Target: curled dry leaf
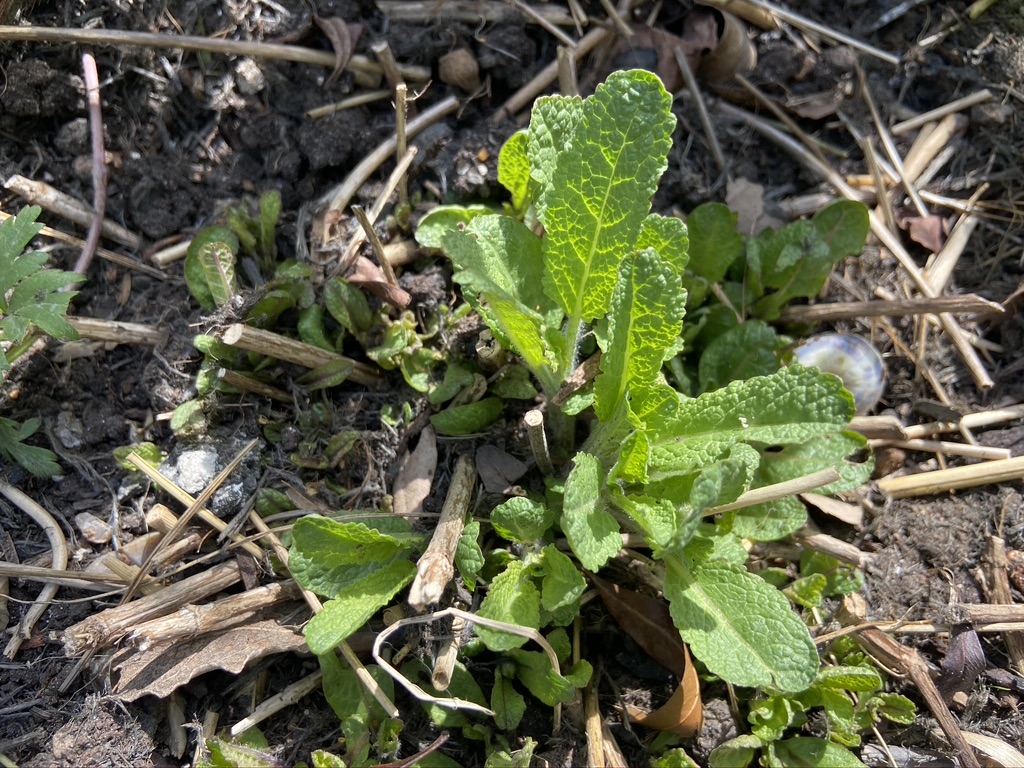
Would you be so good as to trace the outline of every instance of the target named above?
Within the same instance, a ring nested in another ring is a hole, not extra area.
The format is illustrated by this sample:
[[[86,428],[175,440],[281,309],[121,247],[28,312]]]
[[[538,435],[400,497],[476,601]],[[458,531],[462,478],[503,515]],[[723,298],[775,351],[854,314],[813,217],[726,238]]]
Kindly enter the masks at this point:
[[[388,283],[380,267],[366,257],[360,256],[356,258],[351,272],[347,277],[348,281],[353,284],[362,287],[382,300],[401,310],[407,308],[411,303],[412,299],[409,293],[401,288]]]
[[[906,228],[911,239],[932,253],[939,253],[945,244],[949,231],[948,221],[939,216],[932,215],[923,218],[917,217],[910,217],[899,223]]]
[[[704,46],[711,37],[710,26],[714,24],[715,45],[697,50],[702,51],[701,61],[695,71],[699,78],[713,86],[727,85],[739,74],[746,74],[752,71],[757,61],[756,48],[747,35],[746,26],[735,16],[729,13],[698,6],[688,14],[684,23],[684,52],[686,44]]]
[[[339,17],[322,17],[314,15],[312,21],[313,23],[279,38],[278,42],[284,44],[302,44],[317,36],[317,31],[328,39],[335,56],[335,66],[331,74],[325,82],[325,86],[330,86],[339,78],[350,61],[363,28],[363,24],[349,24]]]
[[[527,468],[525,464],[510,454],[492,445],[484,445],[476,452],[476,460],[478,472],[487,493],[506,493],[515,482],[526,473]]]
[[[656,710],[647,714],[640,713],[631,706],[627,706],[627,712],[632,721],[645,727],[661,731],[669,731],[685,738],[692,736],[699,732],[703,724],[703,709],[698,675],[684,645],[684,653],[686,660],[686,667],[679,686],[667,702]]]

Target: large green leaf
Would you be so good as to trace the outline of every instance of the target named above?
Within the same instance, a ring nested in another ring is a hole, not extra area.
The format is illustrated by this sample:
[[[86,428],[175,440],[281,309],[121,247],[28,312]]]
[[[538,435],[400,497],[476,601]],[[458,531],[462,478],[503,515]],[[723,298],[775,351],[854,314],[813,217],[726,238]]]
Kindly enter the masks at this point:
[[[508,563],[507,568],[494,579],[478,612],[481,617],[536,629],[540,628],[540,594],[521,561],[514,560]],[[520,647],[528,641],[526,637],[477,625],[476,632],[491,651],[504,651]]]
[[[534,202],[539,214],[547,207],[545,192],[549,187],[555,174],[558,159],[571,145],[583,113],[583,102],[579,97],[547,96],[536,100],[532,112],[528,135],[527,151],[532,179],[538,190],[538,196]]]
[[[639,411],[646,410],[642,404],[647,394],[653,390],[667,350],[680,334],[685,306],[685,294],[682,290],[678,274],[659,257],[658,252],[651,248],[626,258],[621,264],[616,287],[612,298],[609,319],[607,348],[601,359],[601,373],[595,381],[595,410],[599,418],[607,422],[622,405],[628,390]]]
[[[526,131],[519,131],[511,136],[502,148],[499,156],[498,169],[498,180],[510,193],[512,197],[512,207],[517,212],[523,212],[531,200],[531,185],[530,164],[528,154],[528,135]]]
[[[597,458],[589,454],[580,452],[574,457],[574,466],[567,479],[565,485],[561,526],[575,554],[585,568],[595,572],[621,549],[622,541],[618,522],[607,509],[607,500],[602,491],[604,483],[603,471]]]
[[[666,166],[675,119],[671,112],[671,97],[655,75],[638,70],[614,73],[583,103],[581,118],[568,150],[558,154],[555,170],[541,196],[541,220],[546,229],[544,252],[546,264],[545,289],[569,317],[572,333],[580,322],[600,317],[607,311],[621,258],[633,250],[642,224],[650,209],[650,199]]]
[[[665,597],[669,600],[673,621],[694,654],[713,673],[732,684],[752,687],[770,686],[782,692],[800,692],[813,683],[819,667],[817,650],[807,628],[792,610],[786,598],[775,588],[738,565],[711,561],[687,567],[679,558],[666,559]]]

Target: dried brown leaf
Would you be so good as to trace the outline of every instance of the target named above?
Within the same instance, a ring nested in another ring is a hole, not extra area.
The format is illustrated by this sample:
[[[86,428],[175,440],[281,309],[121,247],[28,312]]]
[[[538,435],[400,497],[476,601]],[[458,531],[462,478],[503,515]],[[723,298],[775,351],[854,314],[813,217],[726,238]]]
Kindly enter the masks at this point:
[[[686,669],[688,657],[678,629],[673,625],[667,602],[620,587],[591,574],[590,578],[598,590],[606,607],[623,630],[627,632],[648,655],[679,677],[683,676]]]
[[[931,253],[939,253],[945,244],[948,233],[948,222],[940,216],[932,215],[922,218],[916,216],[905,220],[900,224],[906,228],[911,239],[921,245]]]
[[[406,454],[401,463],[393,488],[393,506],[395,514],[399,516],[415,516],[422,512],[423,503],[430,493],[433,478],[436,472],[437,458],[436,436],[434,430],[430,425],[422,429],[416,449]]]
[[[703,723],[703,709],[698,675],[684,645],[684,652],[686,667],[680,684],[667,702],[655,711],[648,714],[640,714],[631,707],[627,708],[631,721],[655,730],[672,732],[684,738],[692,736],[699,732]]]
[[[406,309],[411,303],[412,299],[409,293],[401,288],[388,283],[380,267],[366,257],[360,256],[356,258],[351,272],[347,277],[348,281],[363,288],[377,296],[382,300],[399,309]]]
[[[477,470],[486,491],[490,493],[504,493],[526,472],[527,468],[525,464],[510,454],[492,445],[484,445],[476,453]]]
[[[349,25],[342,19],[335,17],[322,17],[314,15],[312,20],[329,41],[335,56],[335,66],[331,74],[325,82],[325,87],[329,87],[338,80],[351,59],[357,39],[362,30],[362,25]]]

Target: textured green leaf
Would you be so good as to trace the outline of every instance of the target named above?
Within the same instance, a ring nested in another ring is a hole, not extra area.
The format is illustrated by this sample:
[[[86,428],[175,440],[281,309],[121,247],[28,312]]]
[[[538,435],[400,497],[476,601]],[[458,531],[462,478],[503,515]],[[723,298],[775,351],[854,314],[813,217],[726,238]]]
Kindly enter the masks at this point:
[[[478,612],[481,617],[536,629],[540,628],[540,596],[522,561],[514,560],[509,562],[507,568],[494,579]],[[480,626],[476,626],[476,633],[491,651],[505,651],[520,647],[529,640],[525,637]]]
[[[491,696],[491,708],[495,713],[495,724],[503,731],[514,731],[519,725],[526,710],[526,703],[524,698],[514,687],[511,681],[502,674],[497,674]]]
[[[714,749],[709,757],[709,765],[713,768],[744,768],[752,763],[758,750],[763,746],[763,742],[752,734],[744,734],[738,737],[728,740]]]
[[[203,269],[203,273],[213,301],[217,306],[221,306],[229,302],[237,292],[237,280],[235,272],[235,255],[227,244],[220,242],[214,242],[203,245],[198,252],[198,260]]]
[[[323,610],[314,617],[307,626],[305,632],[307,644],[313,653],[319,655],[329,652],[365,624],[376,612],[389,603],[396,593],[412,581],[416,571],[415,564],[407,560],[398,560],[370,572],[362,578],[352,581],[344,588],[336,592],[333,598],[325,603]]]
[[[818,671],[819,662],[816,647],[807,629],[779,591],[740,566],[716,562],[697,564],[690,569],[674,558],[666,561],[665,593],[674,622],[693,653],[713,673],[732,684],[752,687],[771,686],[783,692],[800,692],[812,684]]]
[[[681,219],[674,217],[667,217],[652,213],[644,219],[636,245],[634,250],[641,251],[650,247],[656,250],[664,263],[671,267],[680,278],[684,275],[689,256],[688,252],[689,242],[686,224]]]
[[[616,503],[626,512],[647,538],[661,547],[668,547],[680,528],[680,518],[675,506],[670,500],[646,495],[616,495]]]
[[[277,254],[276,239],[276,228],[282,209],[282,198],[279,190],[270,190],[263,194],[260,199],[259,242],[262,253],[265,260],[272,263],[276,258]]]
[[[333,352],[335,348],[334,344],[327,338],[323,310],[320,305],[315,304],[299,312],[298,328],[300,339],[305,343]]]
[[[744,253],[743,237],[736,230],[738,216],[721,203],[706,203],[693,210],[686,220],[689,242],[689,260],[687,266],[688,272],[714,283],[720,282],[725,276],[731,264]]]
[[[206,270],[200,258],[200,252],[205,246],[215,243],[225,243],[232,253],[237,253],[240,245],[237,235],[229,228],[221,226],[205,228],[194,238],[187,251],[184,268],[184,275],[190,292],[203,308],[207,310],[213,310],[218,306],[208,281]]]
[[[485,562],[485,557],[479,544],[480,522],[475,520],[466,524],[457,546],[455,557],[455,564],[467,587],[473,592],[476,585],[476,576],[482,568]]]
[[[547,207],[546,196],[555,174],[558,159],[571,145],[583,113],[583,102],[579,97],[547,96],[535,100],[528,132],[527,151],[531,176],[538,190],[535,206],[540,213]]]
[[[488,398],[477,402],[446,409],[430,417],[431,423],[439,434],[457,436],[473,434],[483,430],[497,419],[503,409],[503,402],[497,398]]]
[[[848,431],[827,433],[807,442],[773,447],[769,450],[762,451],[764,458],[753,487],[774,484],[808,475],[823,469],[835,467],[843,479],[816,492],[826,494],[850,491],[869,481],[873,468],[873,461],[869,458],[859,462],[851,461],[850,457],[866,449],[867,441],[862,435]]]
[[[604,483],[603,471],[597,458],[581,452],[574,457],[574,466],[565,483],[562,517],[560,523],[574,553],[586,569],[596,572],[609,559],[617,554],[622,546],[619,524],[606,508],[606,498],[602,491]]]
[[[819,211],[811,220],[819,235],[829,248],[831,257],[835,262],[845,257],[861,254],[870,230],[870,219],[868,209],[861,203],[853,201],[839,200]]]
[[[525,497],[512,497],[491,511],[491,522],[496,533],[507,540],[530,544],[542,537],[554,522],[554,515],[545,505]]]
[[[646,410],[643,404],[648,394],[653,391],[667,350],[680,334],[685,306],[685,296],[677,273],[660,258],[657,251],[649,248],[623,260],[611,302],[608,331],[608,345],[601,359],[601,372],[595,382],[595,411],[600,419],[608,421],[622,405],[628,391],[640,411]]]
[[[807,511],[803,504],[795,497],[787,497],[772,502],[752,506],[724,514],[722,522],[723,526],[739,537],[753,541],[774,541],[782,539],[796,532],[807,523]]]
[[[498,180],[512,196],[512,207],[517,212],[523,212],[531,201],[530,189],[531,185],[530,163],[528,153],[528,135],[526,131],[519,131],[511,136],[502,148],[499,156],[498,169]]]
[[[827,580],[822,574],[813,574],[795,580],[783,590],[784,594],[799,606],[807,608],[815,608],[820,607],[824,596],[824,591],[827,585]]]
[[[415,236],[418,243],[424,247],[442,251],[445,247],[444,241],[451,231],[457,231],[467,226],[475,217],[495,214],[494,208],[482,205],[463,206],[459,205],[438,206],[421,220],[417,228]]]
[[[20,309],[16,312],[17,317],[36,326],[53,338],[63,340],[78,339],[79,335],[75,328],[68,323],[64,316],[67,310],[67,305],[70,300],[78,292],[65,292],[59,301],[52,303],[48,301],[32,306],[27,306]]]
[[[556,388],[554,381],[547,373],[549,367],[546,353],[547,349],[544,339],[544,319],[536,312],[498,292],[485,294],[490,311],[492,327],[497,326],[496,330],[503,336],[528,367],[543,380],[547,379],[546,387],[552,390]]]
[[[544,252],[546,265],[545,288],[570,319],[570,328],[606,313],[616,280],[617,267],[624,254],[633,250],[643,222],[650,209],[650,199],[666,166],[675,119],[671,112],[671,98],[656,75],[638,70],[614,73],[583,103],[581,119],[568,150],[558,154],[555,170],[543,191],[540,218],[546,229]]]
[[[780,341],[774,329],[762,321],[752,320],[741,324],[716,337],[705,349],[700,358],[698,370],[698,379],[702,391],[709,391],[720,388],[732,381],[773,374],[780,368],[779,353]]]
[[[548,706],[570,701],[578,688],[584,687],[589,681],[592,671],[591,665],[583,659],[563,676],[555,672],[546,653],[515,649],[508,655],[516,661],[516,675],[532,695]]]
[[[815,684],[819,687],[837,690],[865,693],[873,692],[881,689],[883,685],[882,679],[877,670],[869,666],[828,666],[820,670]]]
[[[579,599],[585,591],[587,582],[568,556],[561,552],[553,545],[548,545],[543,550],[542,564],[544,571],[541,592],[541,604],[544,609],[553,615],[552,622],[557,626],[566,626],[574,620],[579,611]]]
[[[42,269],[27,276],[18,283],[10,295],[7,307],[10,312],[28,308],[42,301],[48,302],[56,309],[60,311],[66,311],[71,296],[56,293],[67,286],[82,282],[85,278],[74,273],[50,269]]]
[[[496,286],[502,293],[528,308],[542,313],[552,306],[541,285],[544,270],[541,247],[541,239],[523,224],[515,219],[503,214],[475,217],[463,231],[453,230],[444,238],[445,250],[459,270],[453,278],[466,288],[478,292],[488,291]]]
[[[829,741],[808,737],[793,737],[767,746],[766,765],[793,768],[864,768],[864,764],[854,754],[844,747]]]

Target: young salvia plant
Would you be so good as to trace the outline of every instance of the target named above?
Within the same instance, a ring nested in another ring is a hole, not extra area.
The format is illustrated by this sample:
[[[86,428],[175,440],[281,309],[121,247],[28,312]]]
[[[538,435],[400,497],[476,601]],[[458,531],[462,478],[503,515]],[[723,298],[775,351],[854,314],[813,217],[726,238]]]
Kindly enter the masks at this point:
[[[596,418],[565,479],[550,478],[548,499],[508,501],[500,519],[519,509],[528,517],[518,526],[504,525],[521,555],[493,580],[480,615],[530,626],[560,625],[578,609],[579,581],[562,574],[561,561],[544,546],[555,526],[565,535],[580,566],[595,572],[620,551],[622,530],[641,532],[664,569],[664,593],[682,638],[708,671],[733,684],[790,694],[808,689],[818,676],[819,657],[807,628],[782,592],[744,567],[749,555],[741,542],[780,539],[800,529],[807,517],[802,503],[792,497],[718,513],[748,491],[834,467],[842,478],[823,492],[847,490],[867,480],[871,462],[851,459],[865,449],[864,439],[846,429],[854,411],[853,399],[838,379],[808,368],[774,365],[772,374],[725,382],[693,399],[672,388],[662,374],[663,364],[681,352],[687,294],[684,285],[701,284],[705,270],[725,278],[731,257],[719,269],[705,249],[698,272],[687,271],[688,233],[682,220],[651,213],[651,198],[665,169],[675,123],[669,95],[655,75],[642,71],[616,72],[587,99],[552,96],[537,100],[529,128],[513,136],[501,152],[498,177],[513,198],[503,214],[480,206],[438,208],[423,220],[416,235],[421,244],[444,251],[455,265],[454,279],[497,337],[517,354],[551,400],[575,369],[586,345],[594,338],[601,349],[600,371],[591,387],[565,410],[578,413],[591,404]],[[782,303],[808,292],[800,278],[798,242],[814,242],[816,291],[829,272],[823,266],[862,248],[861,213],[846,206],[778,241],[762,239],[757,318],[774,319]],[[519,646],[520,639],[481,631],[483,641],[497,651]],[[539,532],[533,524],[547,515],[553,528]],[[559,411],[551,406],[549,426],[559,429]]]

